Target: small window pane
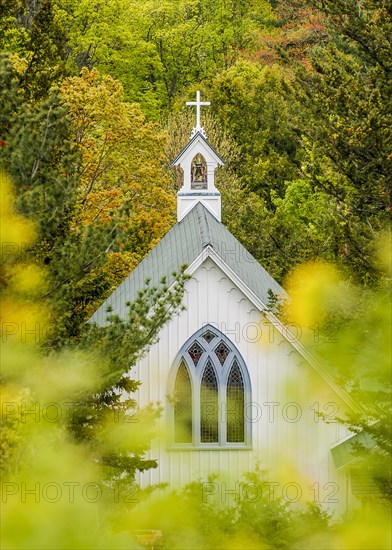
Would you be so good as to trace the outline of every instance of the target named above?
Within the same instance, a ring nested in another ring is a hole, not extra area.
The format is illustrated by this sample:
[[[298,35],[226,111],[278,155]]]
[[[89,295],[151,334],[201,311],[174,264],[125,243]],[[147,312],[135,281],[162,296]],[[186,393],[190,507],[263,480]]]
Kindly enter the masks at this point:
[[[188,371],[184,364],[182,362],[177,373],[175,384],[175,397],[174,414],[175,434],[174,439],[176,443],[192,443],[192,395],[191,384]]]
[[[234,360],[229,376],[227,386],[227,401],[226,405],[227,415],[227,442],[239,443],[244,441],[244,384],[242,375],[240,369],[236,360]]]
[[[203,334],[202,336],[205,341],[209,344],[216,336],[215,334],[208,330],[208,331]]]
[[[227,357],[230,352],[230,350],[226,344],[222,341],[221,341],[215,350],[215,353],[217,357],[221,364],[222,365],[223,365]]]
[[[189,349],[188,353],[196,367],[204,351],[202,347],[195,341]]]
[[[204,371],[201,384],[200,395],[201,428],[201,443],[218,442],[218,386],[214,368],[209,360]]]

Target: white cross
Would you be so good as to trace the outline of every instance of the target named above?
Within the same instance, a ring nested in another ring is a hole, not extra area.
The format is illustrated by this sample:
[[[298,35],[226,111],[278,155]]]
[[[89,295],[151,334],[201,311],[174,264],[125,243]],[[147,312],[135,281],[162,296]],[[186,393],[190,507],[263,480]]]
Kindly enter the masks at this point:
[[[200,130],[201,129],[200,122],[200,107],[203,106],[209,106],[211,102],[201,102],[200,99],[200,91],[196,91],[196,101],[194,102],[187,102],[186,105],[192,106],[196,106],[196,130]]]

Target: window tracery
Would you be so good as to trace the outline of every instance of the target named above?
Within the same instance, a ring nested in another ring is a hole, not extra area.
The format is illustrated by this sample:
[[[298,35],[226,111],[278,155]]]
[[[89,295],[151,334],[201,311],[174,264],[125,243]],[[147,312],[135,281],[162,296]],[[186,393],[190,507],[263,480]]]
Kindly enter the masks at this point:
[[[235,346],[226,344],[227,339],[218,329],[203,328],[195,333],[194,337],[184,344],[183,351],[179,353],[180,360],[173,373],[174,394],[173,421],[174,434],[173,441],[175,445],[201,449],[211,447],[244,446],[250,443],[251,425],[246,422],[245,413],[246,404],[250,398],[250,379],[245,365]]]
[[[216,338],[216,335],[212,332],[209,330],[206,331],[206,332],[202,334],[203,339],[209,344],[210,344],[213,339]]]

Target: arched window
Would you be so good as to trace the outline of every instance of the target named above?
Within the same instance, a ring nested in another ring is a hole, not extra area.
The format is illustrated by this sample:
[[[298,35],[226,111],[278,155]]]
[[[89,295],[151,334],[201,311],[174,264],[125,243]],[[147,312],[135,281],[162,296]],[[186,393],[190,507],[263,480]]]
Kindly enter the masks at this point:
[[[202,377],[200,391],[200,438],[202,443],[211,443],[218,442],[218,412],[219,408],[218,401],[218,384],[214,369],[214,368],[210,359],[208,359]]]
[[[242,375],[237,360],[235,359],[232,364],[228,379],[227,386],[226,411],[227,409],[227,441],[238,443],[244,441],[244,421],[243,417],[244,411],[244,384]]]
[[[192,397],[191,382],[187,368],[182,361],[178,370],[175,382],[174,426],[174,439],[176,443],[190,443],[192,440]]]
[[[244,362],[235,345],[215,327],[208,325],[195,333],[184,345],[177,357],[172,369],[169,380],[169,396],[168,419],[172,446],[180,448],[194,448],[198,449],[220,447],[249,447],[251,435],[251,423],[246,421],[246,404],[251,402],[251,391],[249,375]]]

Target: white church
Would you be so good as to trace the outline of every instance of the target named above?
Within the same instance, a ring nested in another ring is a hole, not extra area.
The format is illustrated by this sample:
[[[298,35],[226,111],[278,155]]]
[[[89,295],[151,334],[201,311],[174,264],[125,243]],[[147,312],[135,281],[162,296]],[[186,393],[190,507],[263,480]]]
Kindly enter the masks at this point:
[[[177,196],[177,223],[93,315],[91,322],[105,324],[109,305],[112,312],[125,317],[126,303],[133,301],[148,279],[156,287],[164,276],[170,285],[174,274],[185,263],[190,277],[186,284],[184,300],[185,309],[162,328],[158,341],[129,374],[142,382],[137,396],[140,408],[152,402],[162,405],[161,436],[152,442],[148,458],[157,459],[158,467],[140,474],[139,482],[144,486],[165,483],[176,489],[194,480],[205,481],[209,493],[216,494],[222,491],[231,494],[240,488],[244,473],[260,469],[265,472],[266,486],[271,494],[291,502],[315,501],[340,514],[350,510],[354,496],[360,496],[365,483],[356,469],[350,450],[354,435],[333,419],[356,407],[350,397],[335,384],[326,367],[320,364],[292,330],[281,322],[268,307],[268,291],[286,297],[285,291],[221,223],[221,195],[214,182],[214,171],[225,162],[209,143],[200,121],[200,108],[210,103],[202,102],[198,91],[196,101],[187,103],[196,107],[196,123],[189,142],[172,163],[183,170],[183,185]],[[207,485],[212,476],[216,476],[216,483]]]

